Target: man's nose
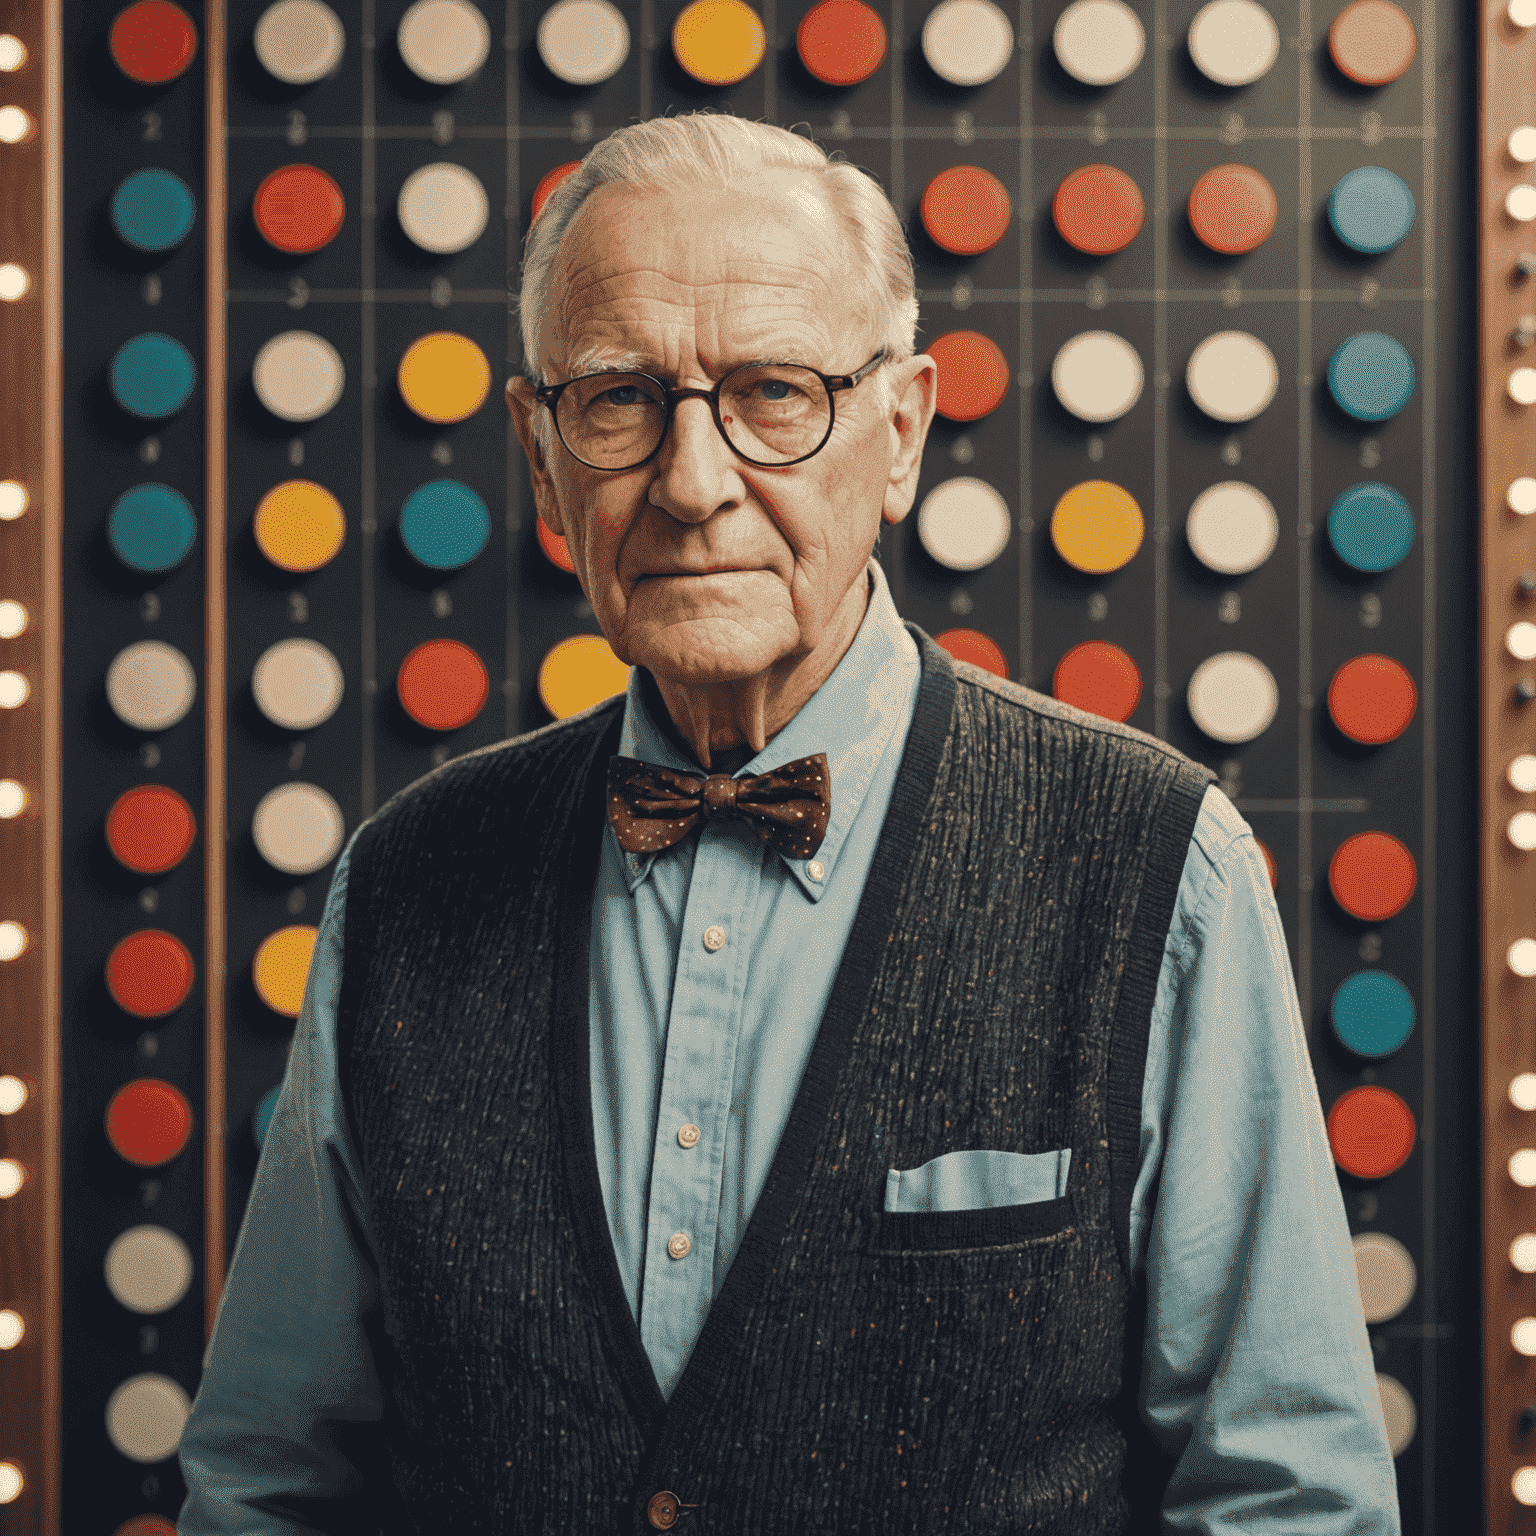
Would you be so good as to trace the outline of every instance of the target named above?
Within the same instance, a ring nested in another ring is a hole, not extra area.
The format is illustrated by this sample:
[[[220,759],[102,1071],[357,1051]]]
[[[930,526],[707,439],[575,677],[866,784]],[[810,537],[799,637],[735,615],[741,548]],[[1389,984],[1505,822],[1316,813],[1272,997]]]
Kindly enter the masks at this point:
[[[656,478],[648,494],[650,501],[681,522],[701,522],[739,498],[743,490],[735,455],[715,425],[708,400],[694,398],[678,402],[674,408],[667,434],[656,460]]]

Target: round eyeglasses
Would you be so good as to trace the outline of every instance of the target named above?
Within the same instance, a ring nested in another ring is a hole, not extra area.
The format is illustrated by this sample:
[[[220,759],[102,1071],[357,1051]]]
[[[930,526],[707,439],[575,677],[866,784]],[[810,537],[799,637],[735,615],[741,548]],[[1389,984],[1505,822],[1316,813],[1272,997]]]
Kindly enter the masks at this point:
[[[796,364],[747,364],[726,374],[712,389],[670,388],[653,376],[635,372],[599,372],[535,389],[535,400],[551,410],[561,442],[577,460],[594,469],[618,472],[640,467],[654,457],[664,441],[677,402],[691,398],[708,400],[716,426],[731,448],[745,461],[763,467],[780,467],[800,462],[818,453],[831,435],[835,416],[833,394],[854,387],[888,355],[884,348],[853,374],[833,376]]]

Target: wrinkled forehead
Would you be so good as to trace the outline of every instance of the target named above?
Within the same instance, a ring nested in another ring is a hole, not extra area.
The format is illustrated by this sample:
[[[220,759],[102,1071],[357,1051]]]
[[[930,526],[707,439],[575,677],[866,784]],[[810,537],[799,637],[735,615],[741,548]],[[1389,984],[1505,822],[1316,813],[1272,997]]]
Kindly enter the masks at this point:
[[[854,367],[842,354],[870,325],[863,285],[850,281],[851,245],[837,217],[802,173],[780,173],[732,190],[691,188],[656,192],[604,187],[592,194],[568,228],[550,275],[541,329],[544,376],[565,376],[604,363],[665,373],[702,366],[708,371],[757,356],[803,361],[838,372]]]

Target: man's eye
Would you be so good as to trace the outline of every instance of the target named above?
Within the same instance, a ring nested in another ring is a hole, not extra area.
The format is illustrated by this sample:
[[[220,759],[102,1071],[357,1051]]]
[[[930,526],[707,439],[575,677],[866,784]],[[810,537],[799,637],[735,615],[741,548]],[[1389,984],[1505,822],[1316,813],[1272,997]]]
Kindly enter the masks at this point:
[[[761,381],[758,387],[762,392],[762,399],[771,402],[781,402],[789,399],[795,391],[794,386],[786,380],[771,379]]]
[[[602,402],[618,406],[625,406],[646,403],[647,396],[640,386],[634,385],[615,386],[603,392],[599,398]]]

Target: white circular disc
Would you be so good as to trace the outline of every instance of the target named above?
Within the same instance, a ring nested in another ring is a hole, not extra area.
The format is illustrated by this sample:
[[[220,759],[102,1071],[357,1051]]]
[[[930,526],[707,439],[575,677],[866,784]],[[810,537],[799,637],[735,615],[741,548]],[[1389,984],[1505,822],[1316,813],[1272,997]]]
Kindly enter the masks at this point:
[[[1513,481],[1506,492],[1506,504],[1512,512],[1522,515],[1529,515],[1536,512],[1536,477],[1522,476]]]
[[[1510,820],[1507,826],[1507,834],[1512,844],[1522,851],[1536,851],[1536,812],[1523,811],[1515,814]]]
[[[1512,131],[1507,142],[1508,151],[1512,159],[1521,164],[1529,164],[1536,161],[1536,127],[1522,126]]]
[[[1271,501],[1255,487],[1241,481],[1225,481],[1209,487],[1193,502],[1186,525],[1186,534],[1192,552],[1208,568],[1226,575],[1249,573],[1267,560],[1278,542],[1279,518]]]
[[[263,12],[254,29],[253,43],[259,62],[275,78],[287,84],[304,85],[315,83],[332,73],[341,63],[345,46],[345,30],[335,11],[321,0],[277,0]]]
[[[1231,650],[1207,658],[1193,673],[1187,691],[1188,708],[1196,726],[1216,741],[1235,744],[1253,740],[1271,725],[1278,708],[1279,696],[1277,683],[1267,666],[1254,655]]]
[[[1506,647],[1512,656],[1520,660],[1530,660],[1536,657],[1536,624],[1529,621],[1520,621],[1509,627],[1505,636]]]
[[[1511,762],[1507,771],[1507,777],[1512,787],[1523,793],[1536,793],[1536,755],[1526,753],[1516,756]]]
[[[252,365],[253,385],[260,401],[272,414],[286,421],[305,422],[317,419],[335,406],[343,392],[346,371],[338,349],[324,337],[310,331],[292,330],[270,338],[259,350]]]
[[[144,1373],[125,1379],[110,1396],[105,1415],[108,1435],[116,1449],[131,1460],[144,1464],[165,1460],[176,1452],[184,1426],[191,1410],[191,1401],[180,1384],[171,1377],[157,1373]]]
[[[1249,333],[1233,330],[1212,334],[1197,345],[1186,368],[1186,383],[1194,403],[1207,414],[1223,422],[1245,422],[1259,415],[1272,401],[1279,385],[1279,369],[1273,354],[1263,342]]]
[[[1524,367],[1513,370],[1507,382],[1507,387],[1510,398],[1517,404],[1526,405],[1536,403],[1536,368]]]
[[[1510,189],[1505,200],[1505,208],[1511,218],[1520,222],[1529,222],[1536,219],[1536,185],[1521,183]]]
[[[990,564],[1001,553],[1009,541],[1011,518],[1007,504],[999,492],[984,480],[962,475],[941,483],[928,493],[919,509],[918,532],[923,546],[936,561],[952,570],[973,571]]]
[[[173,726],[187,715],[196,697],[196,673],[189,659],[179,649],[160,641],[141,641],[119,651],[107,670],[106,687],[109,703],[115,714],[129,725],[143,731],[159,731]]]
[[[145,1315],[162,1312],[177,1304],[189,1289],[193,1276],[193,1257],[183,1238],[161,1225],[145,1224],[127,1229],[116,1237],[107,1250],[104,1263],[106,1282],[113,1296],[129,1310]]]
[[[309,875],[324,867],[340,851],[345,833],[343,813],[334,798],[315,784],[293,781],[279,786],[265,794],[253,813],[252,832],[256,847],[268,864],[287,874]]]
[[[327,721],[339,705],[344,689],[344,676],[338,659],[324,646],[308,639],[290,639],[273,644],[259,657],[253,669],[251,682],[254,699],[264,715],[280,727],[295,730],[306,730]]]
[[[922,50],[933,71],[948,83],[963,86],[978,86],[996,77],[1010,61],[1014,46],[1013,28],[1006,14],[991,0],[941,0],[924,22],[921,37]]]
[[[1119,82],[1132,74],[1145,54],[1146,32],[1137,13],[1121,0],[1076,0],[1061,13],[1053,31],[1053,47],[1064,72],[1083,83],[1099,87]]]
[[[1248,85],[1262,77],[1276,63],[1280,48],[1280,32],[1271,14],[1255,0],[1210,0],[1193,18],[1187,37],[1190,56],[1204,75],[1219,84],[1230,86]]]
[[[1529,28],[1536,24],[1536,0],[1509,0],[1506,10],[1506,14],[1514,25],[1523,28]]]
[[[483,184],[469,168],[452,162],[438,162],[418,168],[402,184],[396,206],[403,231],[418,247],[436,254],[452,254],[466,249],[480,237],[488,223],[489,203]]]
[[[631,39],[624,15],[608,0],[561,0],[542,15],[537,31],[537,49],[547,68],[561,81],[577,85],[590,85],[612,77],[626,61]]]
[[[1125,414],[1136,402],[1143,389],[1144,371],[1137,349],[1118,335],[1105,331],[1089,331],[1073,337],[1059,349],[1052,366],[1052,384],[1063,407],[1079,418],[1096,424],[1113,420]]]
[[[417,76],[433,84],[446,85],[460,82],[477,73],[489,54],[491,30],[481,11],[467,0],[418,0],[402,15],[397,32],[397,41],[402,59]]]
[[[1400,1315],[1415,1293],[1417,1277],[1416,1266],[1407,1248],[1397,1239],[1385,1234],[1368,1232],[1353,1236],[1352,1243],[1360,1292],[1366,1323],[1379,1323]]]
[[[1378,1371],[1376,1378],[1390,1451],[1394,1458],[1401,1454],[1413,1440],[1416,1430],[1416,1410],[1411,1393],[1395,1378]]]

